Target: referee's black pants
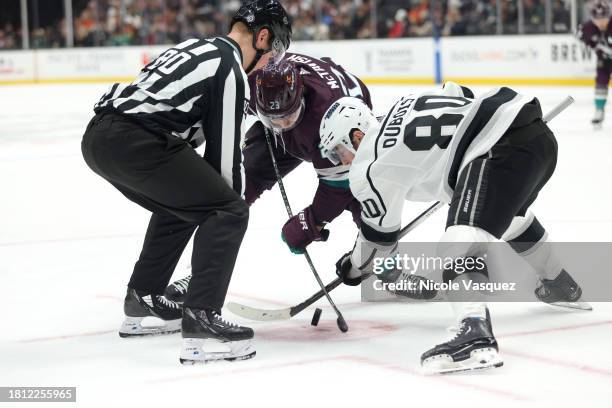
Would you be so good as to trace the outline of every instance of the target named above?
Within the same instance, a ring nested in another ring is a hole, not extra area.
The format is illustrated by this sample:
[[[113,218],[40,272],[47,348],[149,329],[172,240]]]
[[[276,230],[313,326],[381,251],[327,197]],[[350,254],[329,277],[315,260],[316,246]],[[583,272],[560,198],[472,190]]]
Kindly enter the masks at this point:
[[[189,144],[177,138],[154,133],[117,113],[97,114],[89,124],[82,141],[82,152],[87,165],[94,171],[112,184],[129,199],[152,212],[140,257],[136,263],[128,287],[154,294],[161,294],[169,282],[175,267],[190,238],[195,231],[192,258],[192,276],[184,306],[196,308],[208,308],[220,311],[225,298],[238,252],[248,224],[248,206],[211,165],[204,160]]]

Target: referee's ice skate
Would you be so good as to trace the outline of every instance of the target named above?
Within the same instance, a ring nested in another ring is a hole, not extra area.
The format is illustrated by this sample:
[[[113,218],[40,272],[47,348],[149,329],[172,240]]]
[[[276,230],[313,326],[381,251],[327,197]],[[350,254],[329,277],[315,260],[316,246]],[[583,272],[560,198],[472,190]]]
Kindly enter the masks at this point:
[[[427,351],[421,357],[421,364],[425,374],[441,374],[481,369],[501,367],[503,362],[499,355],[497,342],[493,334],[489,313],[487,309],[485,318],[469,317],[462,320],[453,338],[446,342],[438,345]]]
[[[593,309],[590,304],[582,300],[582,289],[575,281],[567,271],[563,270],[553,279],[542,279],[539,286],[535,290],[536,297],[541,301],[549,304],[555,306],[589,311]]]
[[[189,283],[191,279],[191,274],[185,277],[173,282],[167,286],[164,292],[164,295],[166,298],[181,304],[183,303],[186,296]]]
[[[181,330],[181,323],[182,311],[181,307],[178,303],[171,301],[160,295],[145,294],[133,289],[128,288],[124,303],[124,307],[125,319],[119,331],[119,336],[124,337],[155,335],[177,333]]]
[[[186,364],[202,363],[221,360],[231,361],[248,359],[254,357],[256,353],[252,341],[254,334],[252,329],[231,323],[223,319],[220,314],[212,310],[185,308],[184,310],[182,327],[183,343],[180,355],[180,363]]]

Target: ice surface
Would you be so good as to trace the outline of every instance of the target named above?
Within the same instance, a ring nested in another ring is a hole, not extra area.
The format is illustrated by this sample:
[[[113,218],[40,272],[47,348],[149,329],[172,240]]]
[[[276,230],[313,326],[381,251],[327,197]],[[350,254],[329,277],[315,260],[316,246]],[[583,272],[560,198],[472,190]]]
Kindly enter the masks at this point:
[[[257,356],[252,361],[183,367],[178,362],[180,335],[125,340],[118,337],[125,285],[140,250],[149,213],[130,202],[85,166],[80,153],[80,140],[94,104],[107,86],[93,85],[0,86],[0,272],[2,291],[0,346],[0,386],[77,386],[77,406],[123,406],[142,403],[148,406],[326,406],[475,406],[612,406],[612,304],[595,304],[593,313],[564,312],[539,304],[491,304],[493,322],[506,366],[489,372],[441,377],[423,377],[418,373],[420,353],[447,336],[445,329],[452,321],[450,306],[442,304],[360,304],[357,288],[341,287],[332,293],[351,327],[347,335],[337,331],[333,313],[323,300],[316,305],[325,311],[317,328],[309,326],[314,306],[290,321],[266,323],[247,322],[227,313],[228,318],[251,325],[256,331]],[[612,119],[599,132],[592,131],[593,91],[589,88],[514,88],[540,97],[545,112],[570,93],[577,102],[550,124],[559,139],[560,153],[557,171],[532,208],[556,241],[611,241],[611,229]],[[303,258],[291,254],[280,240],[280,228],[287,217],[277,188],[253,205],[248,229],[227,299],[267,308],[294,305],[318,289]],[[348,213],[330,225],[330,241],[313,245],[310,252],[325,282],[334,278],[333,266],[338,256],[351,248],[356,234]],[[316,186],[316,175],[306,163],[285,179],[287,190],[294,210],[308,205]],[[436,241],[443,231],[444,211],[438,212],[406,239]],[[394,97],[410,91],[410,87],[372,87],[376,111],[382,114]],[[406,206],[406,221],[427,205],[423,203]],[[188,255],[176,269],[175,279],[187,275]]]

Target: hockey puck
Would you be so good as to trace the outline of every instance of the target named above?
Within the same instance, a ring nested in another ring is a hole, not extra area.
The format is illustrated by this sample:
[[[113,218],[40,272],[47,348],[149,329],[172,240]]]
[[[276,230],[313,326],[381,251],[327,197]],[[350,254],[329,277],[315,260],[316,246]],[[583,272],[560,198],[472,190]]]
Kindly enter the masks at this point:
[[[311,321],[311,325],[313,326],[317,326],[320,319],[322,313],[322,309],[318,308],[316,308]]]

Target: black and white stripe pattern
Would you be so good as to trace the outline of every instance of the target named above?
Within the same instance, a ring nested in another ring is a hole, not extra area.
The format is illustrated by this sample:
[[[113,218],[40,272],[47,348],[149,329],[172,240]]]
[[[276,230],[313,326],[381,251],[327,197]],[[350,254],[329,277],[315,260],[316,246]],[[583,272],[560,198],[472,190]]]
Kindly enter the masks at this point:
[[[196,147],[207,141],[204,157],[221,175],[236,192],[242,195],[244,189],[241,147],[244,131],[245,108],[250,98],[246,75],[242,67],[242,56],[238,45],[226,36],[207,40],[190,39],[163,52],[160,56],[143,68],[138,78],[129,85],[114,84],[95,106],[95,113],[110,111],[131,116],[148,129],[183,139]]]
[[[485,156],[470,162],[468,166],[462,171],[456,187],[455,191],[461,191],[460,200],[453,202],[448,214],[453,215],[453,225],[465,225],[474,226],[474,221],[477,215],[477,211],[482,206],[481,198],[485,196],[486,188],[486,176],[487,165],[492,156],[492,151],[489,151]]]

